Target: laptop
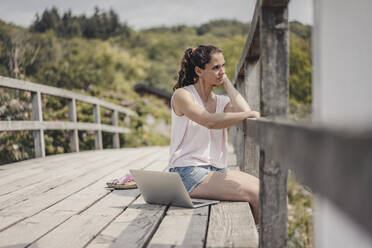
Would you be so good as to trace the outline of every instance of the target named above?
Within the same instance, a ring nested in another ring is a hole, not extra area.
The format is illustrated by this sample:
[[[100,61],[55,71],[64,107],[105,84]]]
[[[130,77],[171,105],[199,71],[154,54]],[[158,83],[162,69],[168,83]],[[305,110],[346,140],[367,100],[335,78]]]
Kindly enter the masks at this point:
[[[145,201],[150,204],[159,204],[175,206],[189,208],[196,208],[212,204],[218,203],[218,200],[198,199],[190,197],[183,183],[179,174],[175,172],[164,172],[154,171],[136,170],[132,169],[130,171],[139,188],[140,191]]]

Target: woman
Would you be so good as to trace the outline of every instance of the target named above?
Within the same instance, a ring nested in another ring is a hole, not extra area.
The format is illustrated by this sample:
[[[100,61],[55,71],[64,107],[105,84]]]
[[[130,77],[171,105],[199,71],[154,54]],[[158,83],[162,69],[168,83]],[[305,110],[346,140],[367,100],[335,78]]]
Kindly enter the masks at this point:
[[[189,48],[184,52],[178,74],[178,80],[174,88],[174,93],[171,100],[172,112],[172,128],[169,165],[170,171],[179,173],[184,184],[191,197],[196,198],[204,198],[220,200],[247,201],[251,204],[255,221],[258,224],[258,206],[259,180],[255,177],[240,171],[227,171],[227,128],[237,124],[248,118],[260,118],[260,113],[252,111],[245,100],[234,87],[225,74],[225,60],[221,49],[213,46],[200,46],[195,49]],[[217,95],[211,90],[216,86],[223,86],[228,96]]]

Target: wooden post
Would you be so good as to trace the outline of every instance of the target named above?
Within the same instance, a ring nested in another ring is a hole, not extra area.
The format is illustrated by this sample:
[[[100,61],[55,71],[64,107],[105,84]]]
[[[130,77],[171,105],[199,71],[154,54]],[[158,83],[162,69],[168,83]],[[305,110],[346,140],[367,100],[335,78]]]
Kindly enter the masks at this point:
[[[268,247],[277,248],[275,247],[282,248],[287,247],[287,174],[288,174],[286,169],[281,168],[279,164],[272,161],[269,154],[262,150],[260,150],[260,195],[259,204],[260,208],[259,213],[260,233],[259,242],[259,247],[264,248]]]
[[[70,147],[72,152],[79,152],[79,148],[78,131],[79,130],[75,129],[69,131]],[[73,98],[71,99],[69,99],[68,110],[69,120],[76,123],[77,121],[76,102],[77,101]]]
[[[260,38],[261,82],[261,114],[274,119],[280,117],[286,117],[287,113],[288,99],[288,18],[287,4],[277,7],[270,5],[271,1],[260,0],[262,1],[260,20]],[[260,156],[260,206],[259,217],[261,226],[260,237],[260,247],[287,247],[287,170],[271,160],[270,154],[261,149]]]
[[[120,148],[120,144],[119,133],[115,132],[114,134],[113,132],[113,147],[116,148]],[[113,126],[117,127],[118,125],[118,112],[117,110],[113,110],[112,117],[112,122]]]
[[[244,85],[244,94],[247,101],[252,110],[260,111],[260,60],[258,60],[256,56],[252,59],[248,59],[245,66]],[[244,150],[243,154],[244,158],[244,171],[259,178],[259,165],[260,149],[258,145],[247,135],[246,129],[250,127],[244,122]]]
[[[41,95],[40,91],[36,91],[38,92],[33,92],[31,93],[32,101],[32,120],[41,122],[43,121],[42,110]],[[35,157],[45,157],[44,129],[40,129],[39,130],[35,130],[33,131],[34,141],[35,153]]]
[[[244,123],[239,123],[236,127],[235,146],[234,148],[236,156],[237,161],[237,165],[241,171],[245,171],[245,164],[244,157],[245,145],[244,138],[245,140],[244,133]],[[238,76],[235,85],[236,89],[240,92],[243,97],[246,98],[245,94],[244,85],[244,76]]]
[[[96,130],[95,133],[95,148],[96,150],[100,150],[103,149],[102,136],[102,131],[100,130]],[[94,123],[99,124],[101,124],[100,111],[100,106],[98,104],[94,104],[93,115],[94,113]]]

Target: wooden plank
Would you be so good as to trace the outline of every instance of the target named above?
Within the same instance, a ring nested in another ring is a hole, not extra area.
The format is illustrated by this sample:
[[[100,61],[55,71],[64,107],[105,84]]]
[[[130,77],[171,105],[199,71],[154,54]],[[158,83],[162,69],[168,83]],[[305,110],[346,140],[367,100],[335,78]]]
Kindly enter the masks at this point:
[[[83,159],[87,157],[91,157],[92,154],[96,152],[91,150],[92,151],[86,151],[79,153],[81,154],[72,153],[58,154],[50,155],[45,158],[35,158],[27,160],[6,164],[0,167],[0,176],[2,179],[0,186],[4,179],[8,179],[10,177],[17,176],[18,174],[22,174],[26,171],[33,170],[37,170],[45,167],[45,161],[48,161],[49,165],[47,166],[53,166],[57,162],[66,159],[68,164],[70,160],[74,160],[77,157]],[[100,154],[105,152],[108,150],[99,151]]]
[[[117,191],[111,192],[104,188],[105,182],[111,178],[116,178],[124,175],[131,168],[141,168],[153,166],[156,162],[156,167],[165,167],[167,163],[157,163],[158,159],[160,156],[164,157],[166,150],[163,150],[161,153],[157,152],[152,153],[156,156],[151,156],[144,161],[142,160],[136,160],[135,162],[121,168],[99,180],[92,185],[45,210],[34,216],[23,221],[1,233],[0,234],[0,245],[15,245],[18,243],[30,244],[38,240],[48,233],[61,226],[70,219],[76,217],[76,215],[83,215],[83,213],[91,208],[98,202],[105,207],[95,207],[102,210],[99,212],[91,211],[87,218],[92,218],[94,223],[96,218],[101,219],[101,215],[106,216],[107,212],[106,210],[114,208],[123,211],[122,207],[120,208],[109,206],[109,203],[113,203],[111,198],[106,204],[102,202],[110,198],[108,194],[118,194],[122,196],[129,197],[126,202],[129,202],[139,195],[138,190],[122,191]],[[85,229],[85,221],[80,227],[81,229]],[[91,228],[97,230],[100,226],[96,226]],[[50,247],[56,247],[56,244],[50,244]],[[19,233],[25,233],[20,238]],[[118,200],[114,197],[116,202]]]
[[[33,198],[41,195],[50,190],[55,190],[60,187],[66,187],[66,184],[75,180],[73,179],[82,178],[90,174],[98,173],[99,170],[104,170],[103,165],[109,165],[118,161],[125,163],[128,161],[122,158],[125,156],[130,160],[132,156],[137,156],[136,154],[147,155],[149,152],[138,150],[133,150],[124,154],[113,153],[98,157],[92,157],[88,159],[82,160],[77,159],[68,165],[63,166],[63,161],[61,161],[60,166],[49,168],[39,175],[25,180],[25,183],[15,182],[16,186],[25,186],[18,190],[18,191],[7,194],[0,197],[1,211],[18,203],[27,201],[29,198]],[[7,188],[10,186],[6,185],[4,186]],[[11,187],[14,184],[10,184]]]
[[[95,133],[95,149],[98,150],[102,150],[103,148],[102,135],[102,131],[98,130],[96,130]],[[99,124],[101,124],[101,120],[100,107],[98,104],[95,104],[93,109],[94,123]]]
[[[261,5],[264,7],[287,7],[289,0],[258,0],[261,1]]]
[[[124,113],[130,116],[134,116],[137,115],[135,112],[127,108],[107,102],[97,98],[89,96],[58,88],[45,85],[38,84],[26,81],[0,76],[0,87],[4,87],[29,91],[34,92],[39,92],[45,94],[52,95],[60,97],[69,98],[73,98],[80,101],[92,104],[97,104],[103,107],[108,108],[113,110],[117,110],[122,113]]]
[[[119,133],[117,132],[116,131],[113,135],[113,147],[116,148],[120,148],[120,144]],[[114,110],[112,114],[112,125],[116,127],[118,126],[118,111],[116,110]]]
[[[247,62],[245,72],[244,79],[244,88],[246,99],[250,106],[252,110],[258,111],[260,112],[260,97],[261,93],[260,88],[261,77],[260,79],[261,65],[261,60],[255,60],[253,61]],[[260,149],[258,145],[247,135],[246,126],[243,122],[244,132],[244,152],[239,155],[243,157],[244,165],[242,170],[254,176],[259,177],[259,157]]]
[[[105,158],[107,156],[112,156],[112,154],[116,154],[125,153],[140,149],[144,152],[148,150],[154,149],[154,147],[144,147],[140,148],[121,148],[120,151],[113,153],[112,149],[107,149],[98,151],[92,150],[85,151],[78,153],[73,153],[57,154],[48,156],[44,159],[40,158],[36,158],[28,160],[7,164],[0,167],[0,178],[3,178],[0,182],[0,186],[6,184],[7,184],[13,180],[19,180],[23,178],[26,173],[31,172],[35,172],[34,176],[45,172],[45,170],[56,170],[51,167],[58,167],[65,162],[64,165],[65,167],[70,165],[78,160],[85,161],[96,158],[97,159]]]
[[[139,197],[123,212],[98,234],[96,236],[86,247],[108,247],[112,248],[119,247],[144,247],[152,236],[162,219],[168,207],[164,205],[150,204],[145,203],[142,197]],[[162,156],[162,159],[160,159],[145,169],[149,170],[159,170],[164,169],[168,161],[167,156]]]
[[[35,121],[41,122],[43,121],[42,108],[41,98],[41,94],[38,90],[38,92],[34,92],[31,94],[32,108],[32,120]],[[34,143],[35,153],[35,157],[45,157],[45,150],[44,135],[44,131],[43,129],[33,130]]]
[[[158,229],[152,238],[147,247],[155,248],[162,247],[160,248],[171,247],[203,247],[205,240],[205,236],[207,228],[208,220],[208,215],[209,207],[208,206],[195,209],[189,209],[174,207],[170,207],[162,221]]]
[[[54,194],[49,195],[49,192],[39,197],[36,197],[34,202],[33,200],[26,202],[26,204],[22,203],[11,209],[10,210],[1,212],[0,218],[2,219],[1,226],[4,226],[4,228],[0,227],[2,230],[12,223],[16,222],[29,217],[41,211],[50,207],[64,199],[78,192],[86,187],[87,180],[84,181],[79,181],[81,188],[74,192],[70,193],[71,185],[70,183],[65,187],[65,191],[61,190],[54,191]],[[92,184],[92,181],[89,181],[89,184]],[[104,177],[107,173],[102,176]],[[77,188],[75,187],[74,191]],[[97,178],[99,179],[103,177]],[[55,203],[53,204],[53,200]]]
[[[252,19],[247,39],[240,58],[235,71],[233,82],[234,84],[237,82],[238,78],[244,75],[245,65],[247,61],[251,58],[252,58],[256,59],[260,54],[259,40],[260,32],[260,23],[261,1],[258,0],[255,7],[253,19]]]
[[[235,151],[233,145],[229,144],[228,146],[227,153],[228,154],[227,157],[227,163],[228,169],[234,169],[232,170],[238,169],[237,164],[237,157],[235,153]]]
[[[239,123],[236,127],[236,135],[235,139],[236,146],[235,148],[237,156],[237,165],[240,169],[240,170],[244,171],[245,162],[244,160],[245,144],[244,139],[245,141],[244,134],[244,123]],[[238,81],[236,82],[236,86],[237,90],[241,93],[244,98],[246,98],[245,91],[244,79],[243,77],[239,77]]]
[[[55,121],[40,121],[42,122],[36,121],[0,121],[0,131],[9,131],[32,130],[40,130],[38,129],[45,130],[72,130],[76,129],[81,130],[98,130],[106,132],[121,133],[131,133],[129,128],[114,126],[103,124],[89,123],[77,122]]]
[[[52,162],[48,160],[43,163],[44,167],[34,168],[25,168],[22,173],[15,173],[15,175],[10,175],[5,178],[1,180],[0,187],[0,202],[8,201],[10,197],[14,197],[16,193],[25,192],[26,198],[28,198],[32,193],[32,189],[37,185],[45,185],[43,189],[38,186],[40,188],[35,191],[37,192],[41,192],[49,188],[57,186],[56,182],[60,181],[60,178],[65,177],[66,173],[71,172],[69,173],[80,174],[76,171],[88,166],[90,166],[92,162],[99,161],[103,161],[113,156],[111,155],[101,156],[97,157],[93,156],[90,153],[90,157],[85,157],[83,156],[79,158],[82,161],[80,166],[76,166],[76,158],[71,159],[68,158]],[[0,209],[4,208],[3,204]],[[62,181],[61,184],[65,184]]]
[[[78,129],[76,129],[69,131],[69,133],[70,147],[72,152],[79,152],[79,144],[78,133]],[[72,122],[77,122],[77,118],[76,101],[75,99],[69,99],[68,110],[69,121]]]
[[[260,152],[260,193],[259,204],[260,208],[259,212],[260,234],[259,243],[261,247],[287,247],[287,177],[288,173],[286,169],[280,167],[280,165],[272,160],[269,153],[262,150]]]
[[[258,235],[251,210],[248,202],[224,202],[226,201],[211,206],[211,210],[207,238],[206,247],[216,248],[219,247],[245,247],[254,248],[258,247]]]
[[[49,166],[48,161],[45,161],[45,166],[41,169],[41,173],[25,179],[21,182],[17,181],[1,186],[2,191],[10,188],[19,187],[17,192],[10,194],[2,195],[0,198],[1,209],[4,209],[6,205],[10,205],[17,204],[17,201],[22,202],[31,197],[42,194],[43,192],[63,185],[75,178],[89,173],[93,173],[93,169],[100,169],[103,163],[110,163],[121,158],[116,157],[112,154],[102,155],[100,156],[92,156],[83,160],[79,158],[69,161],[70,163],[66,165],[63,160],[52,166]],[[131,155],[131,152],[127,153]]]
[[[104,198],[104,200],[99,201],[81,214],[74,215],[66,221],[28,247],[36,248],[49,247],[59,248],[57,247],[67,247],[72,248],[79,247],[83,247],[103,228],[119,214],[123,211],[123,209],[133,201],[138,193],[138,190],[123,191],[115,191]]]
[[[62,186],[54,188],[34,197],[33,197],[15,205],[11,208],[7,208],[0,212],[0,230],[7,228],[14,223],[14,215],[18,221],[31,216],[49,207],[82,190],[95,182],[100,179],[111,173],[121,166],[123,165],[123,159],[116,159],[112,164],[105,163],[105,166],[101,166],[101,169],[97,169],[92,172],[85,175],[79,177],[79,180],[74,180]],[[134,157],[126,160],[125,165],[134,161],[139,157]]]
[[[137,200],[126,209],[124,213],[119,216],[88,245],[87,248],[101,248],[108,247],[112,248],[131,247],[143,247],[144,245],[149,239],[159,223],[162,219],[168,206],[151,204],[146,204],[142,197]]]
[[[132,203],[139,194],[138,190],[125,190],[123,191],[114,191],[98,201],[83,212],[79,212],[79,214],[73,216],[50,232],[33,243],[31,247],[84,247],[115,219],[126,210],[126,206]],[[163,149],[162,153],[157,152],[150,158],[146,167],[150,167],[159,157],[164,157],[167,151]],[[164,162],[156,164],[156,170],[162,169],[167,165]],[[141,161],[142,167],[147,164]],[[132,163],[129,167],[133,167]]]
[[[286,117],[288,110],[288,99],[289,91],[288,80],[289,68],[288,63],[289,57],[288,48],[288,13],[287,8],[262,8],[260,23],[261,32],[260,33],[260,41],[261,55],[260,59],[261,63],[261,111],[261,116],[279,116]]]
[[[42,209],[53,203],[53,192],[55,192],[55,196],[63,198],[63,196],[69,194],[68,189],[73,188],[75,191],[79,189],[78,186],[82,184],[86,178],[91,179],[92,177],[96,177],[103,174],[105,169],[100,169],[102,164],[106,164],[108,169],[112,168],[114,163],[121,160],[114,156],[112,156],[102,160],[98,160],[94,162],[90,161],[87,162],[88,168],[82,170],[78,173],[74,173],[73,169],[68,170],[69,172],[59,177],[52,179],[47,178],[46,182],[41,181],[14,193],[5,195],[0,198],[1,202],[1,206],[0,217],[11,215],[14,213],[18,213],[17,210],[24,205],[28,205],[27,209],[20,209],[20,213],[28,213],[33,209],[37,212],[35,209]],[[5,220],[0,225],[0,230],[4,229]],[[41,206],[44,201],[45,206]],[[35,201],[34,199],[39,199],[39,201]]]
[[[288,106],[288,76],[289,72],[288,59],[289,55],[288,50],[288,12],[287,7],[262,7],[260,17],[260,46],[261,52],[260,56],[261,66],[261,88],[260,107],[262,116],[271,116],[274,118],[282,118],[287,116]],[[287,169],[272,161],[271,154],[267,151],[261,150],[260,155],[260,185],[259,220],[261,230],[259,240],[260,247],[287,247]]]

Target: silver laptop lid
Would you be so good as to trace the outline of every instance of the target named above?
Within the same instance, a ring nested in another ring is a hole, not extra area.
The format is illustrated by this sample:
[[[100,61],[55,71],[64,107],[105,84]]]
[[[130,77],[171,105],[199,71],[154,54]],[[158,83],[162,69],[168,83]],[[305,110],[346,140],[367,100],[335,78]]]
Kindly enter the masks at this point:
[[[177,173],[173,172],[146,171],[144,170],[130,170],[131,173],[136,182],[145,201],[149,203],[171,205],[175,206],[192,208],[194,207],[190,198],[184,186],[180,177]]]

